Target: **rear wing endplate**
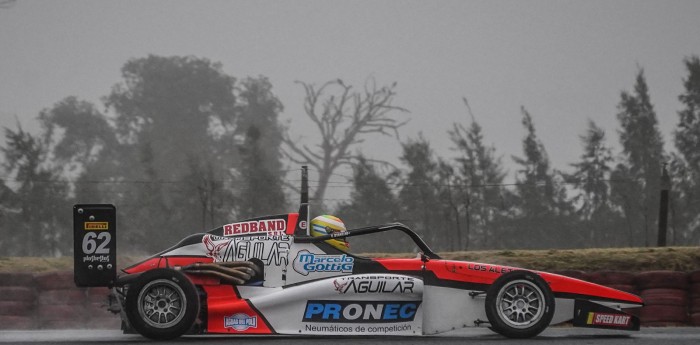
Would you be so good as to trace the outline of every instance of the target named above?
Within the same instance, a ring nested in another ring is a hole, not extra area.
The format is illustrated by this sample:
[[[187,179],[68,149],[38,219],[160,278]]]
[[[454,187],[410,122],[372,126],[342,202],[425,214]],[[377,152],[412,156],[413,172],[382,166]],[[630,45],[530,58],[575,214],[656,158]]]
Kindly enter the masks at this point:
[[[73,208],[74,268],[74,282],[79,287],[112,287],[117,277],[116,252],[116,208],[110,204],[77,204]]]
[[[310,213],[309,207],[308,178],[308,168],[305,164],[301,169],[302,174],[301,179],[301,194],[300,207],[299,207],[297,223],[295,227],[294,235],[300,237],[305,237],[310,235],[309,229]]]

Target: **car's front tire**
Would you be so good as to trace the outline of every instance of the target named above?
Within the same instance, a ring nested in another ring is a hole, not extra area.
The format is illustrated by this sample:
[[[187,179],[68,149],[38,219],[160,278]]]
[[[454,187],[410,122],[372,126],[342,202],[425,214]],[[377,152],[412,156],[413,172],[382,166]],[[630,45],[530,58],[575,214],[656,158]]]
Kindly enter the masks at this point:
[[[487,317],[491,325],[491,329],[500,334],[512,338],[528,338],[536,336],[549,326],[555,311],[555,301],[551,290],[546,282],[538,274],[528,271],[512,271],[501,276],[490,286],[487,292],[485,303]]]
[[[199,312],[199,301],[196,289],[190,280],[180,272],[169,269],[155,269],[142,273],[128,289],[126,300],[126,312],[129,322],[138,333],[151,339],[164,340],[175,338],[181,336],[191,328]]]

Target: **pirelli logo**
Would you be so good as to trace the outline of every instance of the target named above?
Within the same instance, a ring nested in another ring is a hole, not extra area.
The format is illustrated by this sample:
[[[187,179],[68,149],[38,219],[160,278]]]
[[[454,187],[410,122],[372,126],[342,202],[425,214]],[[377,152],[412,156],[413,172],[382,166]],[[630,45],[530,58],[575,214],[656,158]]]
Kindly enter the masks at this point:
[[[84,230],[89,231],[109,230],[109,222],[85,222],[84,225]]]

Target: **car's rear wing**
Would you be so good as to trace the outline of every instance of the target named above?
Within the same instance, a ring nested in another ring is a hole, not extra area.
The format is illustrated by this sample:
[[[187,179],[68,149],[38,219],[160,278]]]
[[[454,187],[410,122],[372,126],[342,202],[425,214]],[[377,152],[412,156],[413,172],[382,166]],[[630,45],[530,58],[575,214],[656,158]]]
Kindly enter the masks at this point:
[[[113,286],[117,276],[116,249],[116,208],[110,204],[79,204],[73,206],[74,262],[74,280],[76,285],[80,287],[90,287]]]
[[[114,286],[117,278],[116,245],[116,208],[110,204],[78,204],[73,207],[74,229],[74,279],[77,286],[86,287]],[[309,217],[308,170],[307,166],[302,166],[301,201],[298,214],[294,222],[293,235],[300,237],[308,237]],[[222,226],[208,232],[224,236]],[[288,221],[293,214],[286,214],[278,216]],[[277,216],[268,216],[251,219],[256,220],[270,219]]]
[[[301,196],[300,205],[298,213],[298,217],[294,233],[295,237],[304,237],[310,235],[309,231],[310,213],[309,205],[308,180],[308,167],[303,164],[301,172],[302,172],[301,179]]]

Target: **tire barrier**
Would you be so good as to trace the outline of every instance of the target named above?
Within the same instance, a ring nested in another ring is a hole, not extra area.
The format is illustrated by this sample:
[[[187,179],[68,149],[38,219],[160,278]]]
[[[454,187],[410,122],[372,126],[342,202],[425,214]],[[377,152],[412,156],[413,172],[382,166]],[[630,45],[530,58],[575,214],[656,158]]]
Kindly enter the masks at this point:
[[[690,324],[693,326],[700,326],[700,313],[692,313],[690,317]]]
[[[20,330],[35,329],[35,318],[34,320],[36,292],[34,286],[35,282],[34,277],[31,273],[14,273],[2,272],[0,275],[0,330],[16,329]]]
[[[668,271],[651,271],[638,273],[635,277],[636,285],[640,292],[640,296],[644,300],[645,305],[640,312],[640,319],[643,326],[669,326],[688,325],[690,321],[689,308],[689,274],[684,272]]]
[[[617,271],[599,271],[589,274],[590,279],[588,280],[594,283],[610,286],[611,285],[635,286],[635,275],[629,272]]]
[[[82,288],[76,288],[73,279],[73,274],[69,271],[60,271],[37,274],[36,279],[37,286],[41,291],[38,293],[36,317],[38,326],[43,329],[84,328],[87,320],[85,311],[86,295],[86,289]]]
[[[690,298],[689,307],[690,310],[689,310],[691,314],[700,313],[700,297],[695,297],[691,299]]]
[[[589,274],[583,271],[577,270],[561,270],[559,271],[552,271],[552,273],[577,279],[581,280],[590,281]]]
[[[119,329],[121,324],[119,316],[107,311],[109,288],[77,288],[74,283],[72,271],[56,271],[42,273],[16,273],[0,272],[0,330],[53,329],[78,328],[109,329]]]
[[[638,288],[640,291],[654,288],[664,288],[687,289],[689,284],[688,283],[689,277],[688,273],[673,271],[650,271],[638,273],[635,277],[635,279]]]
[[[29,330],[35,328],[34,319],[32,316],[16,316],[0,315],[0,330]]]
[[[55,271],[53,272],[40,273],[35,276],[36,285],[38,289],[44,290],[75,289],[75,285],[72,271]]]
[[[596,272],[593,272],[589,274],[590,279],[588,281],[598,284],[603,285],[619,290],[635,294],[639,294],[635,281],[635,275],[629,272],[615,271],[600,271]]]
[[[689,302],[690,324],[694,326],[700,326],[700,270],[688,273],[688,278],[690,285],[688,289],[689,293]]]
[[[700,283],[700,270],[695,271],[691,272],[688,274],[689,282],[695,284]]]
[[[23,302],[7,301],[0,301],[0,315],[5,316],[31,316],[34,311],[34,307],[32,303]]]
[[[687,291],[682,289],[660,288],[651,288],[642,291],[640,294],[646,305],[642,308],[640,315],[640,319],[644,325],[651,326],[671,326],[679,324],[686,324],[688,321],[688,295]]]
[[[688,294],[686,290],[665,288],[658,288],[654,289],[643,290],[640,295],[644,301],[646,305],[663,305],[686,306],[688,302]]]
[[[106,288],[78,288],[74,285],[72,272],[68,271],[41,273],[12,273],[0,272],[0,330],[15,329],[23,330],[28,329],[83,328],[104,329],[120,329],[121,318],[107,310],[110,291]],[[643,326],[700,326],[700,270],[692,272],[654,271],[635,273],[612,271],[587,272],[575,270],[562,270],[554,273],[592,282],[639,295],[644,299],[645,307],[625,310],[640,317]]]
[[[646,305],[641,310],[640,317],[643,324],[655,323],[657,326],[663,323],[679,324],[684,324],[688,322],[687,310],[685,306],[665,305]]]
[[[622,285],[618,284],[603,284],[605,285],[612,288],[626,292],[634,294],[639,295],[639,291],[637,289],[635,285],[631,285],[623,284]]]
[[[33,289],[34,283],[34,276],[32,273],[12,272],[0,272],[0,286],[15,286],[32,287]]]
[[[35,290],[31,288],[23,286],[0,286],[0,301],[28,302],[33,303],[36,297]]]
[[[685,326],[689,325],[700,326],[700,270],[691,273],[672,271],[652,271],[636,273],[610,270],[606,271],[587,272],[573,271],[561,271],[556,273],[573,277],[588,277],[588,281],[638,295],[644,300],[645,306],[641,308],[626,309],[625,312],[640,317],[642,326]]]

